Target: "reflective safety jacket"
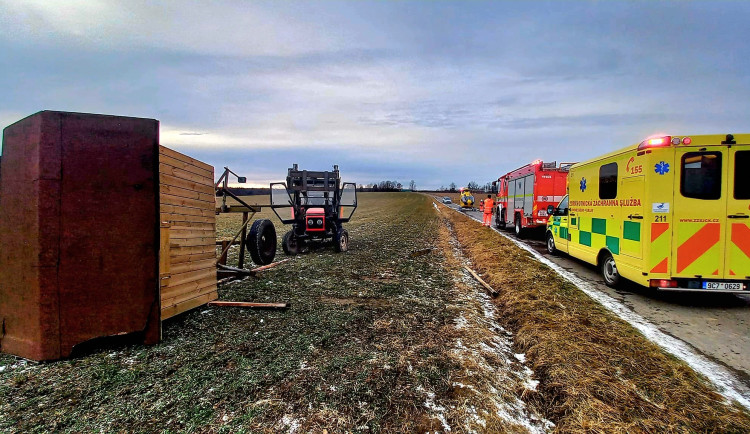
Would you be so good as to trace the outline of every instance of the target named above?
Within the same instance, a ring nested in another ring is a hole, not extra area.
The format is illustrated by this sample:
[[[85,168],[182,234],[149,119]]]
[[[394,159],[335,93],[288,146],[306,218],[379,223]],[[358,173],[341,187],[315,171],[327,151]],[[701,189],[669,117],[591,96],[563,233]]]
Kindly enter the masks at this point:
[[[490,198],[488,198],[484,200],[484,213],[487,213],[492,214],[494,206],[494,200]]]

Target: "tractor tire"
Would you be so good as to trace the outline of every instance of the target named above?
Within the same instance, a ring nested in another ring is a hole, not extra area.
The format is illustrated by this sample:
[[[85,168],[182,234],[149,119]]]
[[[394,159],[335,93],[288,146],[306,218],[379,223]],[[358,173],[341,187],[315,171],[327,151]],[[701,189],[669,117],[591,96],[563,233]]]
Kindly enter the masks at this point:
[[[297,255],[299,253],[300,247],[297,239],[293,231],[291,230],[283,235],[282,241],[282,248],[285,254],[291,256]]]
[[[523,238],[524,235],[524,231],[521,222],[521,217],[517,215],[515,217],[514,228],[514,232],[517,238]]]
[[[610,253],[605,253],[602,258],[601,263],[601,272],[605,283],[608,287],[615,288],[619,285],[621,279],[615,263],[614,259]]]
[[[277,245],[277,238],[275,228],[272,221],[268,219],[258,219],[252,224],[248,238],[246,240],[246,246],[250,253],[253,262],[258,265],[267,265],[273,262],[276,253]]]
[[[342,228],[337,231],[334,241],[334,248],[336,252],[344,252],[348,251],[349,243],[349,238],[348,231]]]

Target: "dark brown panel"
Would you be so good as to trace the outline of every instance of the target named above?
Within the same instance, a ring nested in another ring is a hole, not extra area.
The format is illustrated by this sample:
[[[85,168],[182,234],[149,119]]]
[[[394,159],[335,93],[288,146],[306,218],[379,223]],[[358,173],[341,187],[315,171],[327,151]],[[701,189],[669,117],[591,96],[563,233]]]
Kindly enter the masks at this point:
[[[5,336],[0,337],[1,350],[36,360],[66,357],[76,344],[98,337],[145,330],[147,343],[159,340],[158,253],[158,124],[156,120],[46,111],[38,113],[5,129],[3,139],[2,177],[0,181],[0,321],[5,321]]]

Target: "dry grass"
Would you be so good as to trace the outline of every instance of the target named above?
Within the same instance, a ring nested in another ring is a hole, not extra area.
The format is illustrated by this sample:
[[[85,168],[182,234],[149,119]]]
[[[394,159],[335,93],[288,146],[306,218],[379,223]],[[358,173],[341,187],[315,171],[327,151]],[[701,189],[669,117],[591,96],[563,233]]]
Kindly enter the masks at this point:
[[[516,333],[516,343],[520,351],[525,352],[533,364],[533,369],[541,382],[538,394],[529,397],[562,432],[750,432],[750,417],[737,406],[729,405],[697,374],[682,362],[667,354],[632,328],[500,235],[463,215],[445,211],[441,214],[450,222],[465,253],[483,274],[483,278],[502,294],[495,300],[501,311],[504,324]]]

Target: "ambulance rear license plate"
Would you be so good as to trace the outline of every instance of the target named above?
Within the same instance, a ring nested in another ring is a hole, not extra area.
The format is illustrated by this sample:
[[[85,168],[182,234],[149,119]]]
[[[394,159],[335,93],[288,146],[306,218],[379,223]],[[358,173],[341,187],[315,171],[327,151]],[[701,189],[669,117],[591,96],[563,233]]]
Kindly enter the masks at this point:
[[[703,282],[703,289],[714,290],[743,290],[743,284],[740,282]]]

